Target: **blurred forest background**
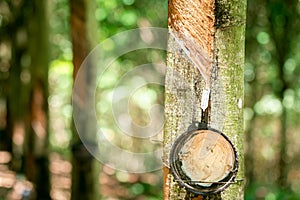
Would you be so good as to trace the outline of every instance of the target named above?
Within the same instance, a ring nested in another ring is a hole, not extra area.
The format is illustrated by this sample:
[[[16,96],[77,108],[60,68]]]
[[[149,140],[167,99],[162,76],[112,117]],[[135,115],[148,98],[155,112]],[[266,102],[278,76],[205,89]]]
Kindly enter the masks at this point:
[[[60,0],[43,1],[39,0],[0,0],[0,172],[0,199],[48,199],[67,200],[87,190],[93,183],[79,183],[81,190],[71,191],[76,178],[73,171],[77,168],[72,160],[78,150],[74,146],[78,145],[72,130],[72,109],[71,100],[74,65],[76,65],[72,36],[71,17],[77,10],[70,7],[76,1]],[[247,17],[245,69],[245,137],[246,163],[246,199],[264,199],[268,200],[285,199],[300,199],[300,46],[300,2],[295,0],[284,1],[276,0],[253,0],[248,2]],[[87,32],[96,33],[92,39],[90,49],[98,43],[117,33],[134,28],[147,27],[167,27],[167,1],[150,0],[146,1],[130,0],[95,0],[86,2],[82,5],[93,9],[89,10],[90,18],[84,23],[92,24]],[[134,174],[125,173],[103,165],[97,167],[99,174],[96,178],[97,192],[101,195],[101,199],[162,199],[162,172],[158,170],[152,173]],[[166,52],[141,50],[124,55],[114,62],[113,69],[104,74],[102,82],[98,85],[97,113],[102,116],[107,114],[110,94],[118,80],[129,70],[142,63],[164,63]],[[133,111],[132,118],[142,124],[149,124],[149,118],[144,117],[153,103],[163,104],[163,88],[151,85],[142,89],[133,99],[132,105]],[[113,141],[126,148],[129,142],[132,149],[141,148],[139,142],[128,139],[124,142]],[[102,123],[112,134],[116,131],[115,122],[106,120]]]

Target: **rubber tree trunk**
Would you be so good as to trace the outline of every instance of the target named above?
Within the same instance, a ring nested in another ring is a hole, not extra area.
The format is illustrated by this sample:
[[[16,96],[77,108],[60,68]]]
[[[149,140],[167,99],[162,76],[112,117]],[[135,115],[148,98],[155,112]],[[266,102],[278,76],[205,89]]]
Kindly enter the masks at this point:
[[[167,61],[167,70],[165,86],[165,117],[164,140],[164,163],[167,165],[164,168],[164,199],[243,199],[244,182],[243,125],[244,77],[243,73],[244,57],[245,23],[246,0],[238,1],[230,0],[226,1],[214,0],[195,1],[189,0],[169,0],[169,16],[168,18],[169,34]],[[196,195],[189,192],[184,188],[179,186],[169,169],[169,156],[170,150],[176,138],[187,130],[192,121],[201,121],[201,111],[200,107],[203,89],[210,89],[210,104],[207,109],[208,115],[208,125],[224,133],[231,141],[238,151],[239,161],[239,167],[237,176],[235,182],[223,191],[215,195],[205,196]]]
[[[50,199],[49,161],[48,154],[49,156],[48,145],[49,141],[48,106],[48,76],[49,54],[48,29],[47,20],[47,1],[34,0],[30,2],[32,5],[28,20],[29,52],[31,62],[30,66],[31,80],[30,88],[29,109],[27,127],[28,127],[26,135],[27,140],[25,148],[25,155],[26,169],[25,171],[27,178],[36,184],[37,199]]]
[[[73,92],[73,115],[77,113],[79,116],[80,121],[72,122],[72,130],[73,134],[72,145],[72,186],[71,199],[76,200],[87,199],[85,200],[99,199],[99,163],[86,149],[85,145],[90,145],[97,149],[97,144],[95,140],[96,136],[96,122],[92,121],[90,115],[93,110],[94,105],[92,105],[91,101],[94,96],[91,90],[95,80],[94,74],[95,70],[92,63],[87,68],[83,68],[87,70],[80,70],[80,66],[89,53],[96,44],[96,22],[94,16],[96,6],[94,5],[94,1],[82,0],[70,0],[71,20],[71,36],[73,48],[73,63],[74,67],[73,76],[74,81],[80,81],[80,87],[74,87]],[[81,138],[78,137],[80,132]],[[80,73],[80,77],[78,77],[78,73]]]
[[[6,151],[10,153],[12,156],[12,128],[10,120],[11,118],[10,113],[11,115],[10,110],[8,98],[9,78],[9,71],[8,71],[11,66],[9,62],[10,62],[11,56],[11,49],[12,39],[9,33],[5,33],[7,32],[3,31],[8,29],[8,25],[0,25],[0,46],[4,47],[5,50],[3,52],[0,56],[0,66],[4,67],[3,68],[0,72],[0,107],[1,105],[0,116],[1,119],[0,124],[0,151]],[[10,22],[6,23],[10,25]]]
[[[274,43],[275,49],[276,60],[278,64],[278,70],[277,81],[279,81],[280,85],[274,89],[274,93],[279,99],[282,103],[282,112],[280,118],[280,132],[279,130],[280,137],[279,166],[279,174],[277,180],[277,184],[282,188],[288,188],[289,184],[287,180],[288,178],[288,149],[288,125],[287,127],[288,119],[288,112],[286,107],[284,104],[284,97],[285,93],[292,85],[285,71],[285,63],[292,53],[293,49],[294,38],[298,37],[297,31],[289,31],[292,30],[297,30],[298,28],[297,17],[293,14],[297,13],[295,5],[299,2],[293,1],[286,2],[276,1],[267,1],[267,5],[271,4],[268,8],[268,16],[270,24],[270,35]],[[276,17],[280,14],[285,19],[281,26],[275,26]],[[274,8],[277,6],[281,8],[279,12]]]
[[[8,37],[11,39],[11,55],[9,73],[7,93],[7,118],[6,135],[11,138],[11,144],[9,144],[12,151],[12,161],[11,168],[15,171],[22,173],[22,169],[24,152],[23,150],[24,140],[26,130],[25,126],[26,116],[29,112],[29,107],[30,79],[28,79],[28,76],[24,76],[24,74],[28,75],[28,68],[30,63],[28,62],[22,62],[22,58],[27,58],[28,61],[29,56],[28,50],[29,46],[27,26],[30,16],[24,12],[33,6],[32,5],[31,2],[25,1],[21,1],[19,5],[10,4],[9,5],[13,18],[7,28],[10,34]],[[19,138],[19,140],[13,142],[13,137]]]

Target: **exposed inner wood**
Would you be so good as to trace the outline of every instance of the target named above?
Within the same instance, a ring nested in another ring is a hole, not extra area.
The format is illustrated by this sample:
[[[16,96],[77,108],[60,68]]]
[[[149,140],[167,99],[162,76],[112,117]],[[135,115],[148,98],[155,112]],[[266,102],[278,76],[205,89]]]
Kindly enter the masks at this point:
[[[169,5],[168,24],[171,28],[170,32],[173,33],[182,47],[186,52],[187,56],[191,59],[194,64],[199,70],[205,80],[209,80],[213,55],[214,36],[215,30],[214,24],[215,24],[214,8],[215,5],[214,0],[205,0],[207,1],[199,0],[196,1],[192,0],[170,0]]]
[[[223,179],[232,171],[234,167],[235,157],[234,151],[230,143],[221,135],[215,132],[208,130],[201,130],[196,132],[199,133],[191,138],[182,148],[180,154],[180,158],[182,162],[182,169],[187,176],[193,181],[200,181],[196,184],[203,186],[210,186],[213,182],[217,182]]]

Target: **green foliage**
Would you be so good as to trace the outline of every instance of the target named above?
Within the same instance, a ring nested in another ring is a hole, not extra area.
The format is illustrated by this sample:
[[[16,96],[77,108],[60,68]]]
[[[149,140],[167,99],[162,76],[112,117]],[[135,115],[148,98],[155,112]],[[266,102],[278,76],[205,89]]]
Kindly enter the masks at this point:
[[[50,94],[49,98],[50,118],[50,143],[53,151],[68,155],[69,151],[71,138],[70,123],[72,112],[72,107],[70,103],[72,88],[72,45],[70,40],[69,13],[69,0],[55,0],[49,2],[49,6],[50,41],[52,49],[51,56],[51,64],[49,70],[49,89]],[[139,142],[125,135],[120,137],[121,133],[111,113],[111,97],[116,86],[122,77],[137,66],[147,63],[160,63],[165,61],[165,51],[151,50],[148,49],[131,52],[118,58],[103,74],[97,84],[96,97],[96,110],[100,125],[114,144],[130,151],[145,151],[155,147],[151,144]],[[99,42],[123,31],[135,28],[155,26],[156,27],[166,27],[167,21],[167,1],[156,1],[152,0],[148,1],[124,0],[96,0],[97,5],[95,10],[94,16],[98,24],[98,35],[94,38],[100,38]],[[150,120],[148,112],[152,105],[157,103],[162,104],[163,100],[163,87],[150,84],[138,89],[129,100],[131,108],[130,115],[135,123],[142,125],[147,125]],[[114,173],[110,180],[118,179],[118,186],[125,188],[127,196],[119,197],[123,199],[162,199],[162,192],[156,192],[161,190],[158,179],[149,182],[137,181],[129,184],[126,178],[128,174],[124,177],[121,173]],[[136,76],[131,80],[124,82],[124,89],[132,87],[135,81],[147,82],[142,74]],[[104,50],[110,50],[118,47],[114,44],[108,41]],[[155,70],[155,66],[150,66],[148,76],[151,76],[151,71]]]
[[[261,1],[256,0],[248,2],[246,41],[245,87],[245,112],[248,153],[248,158],[252,159],[249,168],[246,163],[247,174],[252,176],[247,178],[251,181],[246,192],[246,199],[299,199],[298,189],[300,180],[294,177],[295,175],[299,177],[299,160],[300,152],[297,148],[299,139],[299,134],[295,134],[299,128],[300,121],[299,117],[300,111],[299,91],[300,85],[299,79],[300,71],[300,44],[300,39],[299,35],[300,27],[300,15],[299,2],[294,0],[288,2],[275,0],[269,1]],[[285,173],[285,189],[279,184],[278,177],[284,175],[281,173]],[[264,195],[260,195],[262,190],[267,190]],[[283,163],[278,161],[283,158]]]
[[[300,194],[299,191],[292,191],[288,189],[283,189],[278,187],[278,186],[270,184],[266,185],[262,185],[257,183],[254,183],[248,187],[245,197],[245,200],[297,200],[300,198]]]
[[[109,0],[111,1],[103,0],[97,0],[97,4],[98,6],[96,11],[95,16],[100,26],[99,35],[100,33],[101,41],[115,34],[125,30],[141,27],[167,27],[167,1],[159,1],[151,0],[147,1],[125,0]]]
[[[72,107],[70,104],[72,88],[72,77],[73,67],[71,61],[55,60],[51,62],[49,70],[49,93],[50,95],[48,99],[49,104],[50,116],[50,144],[53,149],[57,151],[63,151],[68,148],[71,138],[71,132],[70,128],[72,111]]]
[[[69,62],[72,58],[72,49],[70,38],[70,28],[69,21],[70,13],[69,9],[68,0],[52,0],[54,1],[49,1],[49,6],[48,10],[49,14],[50,38],[49,37],[51,48],[51,60],[59,59],[64,60],[69,60]]]

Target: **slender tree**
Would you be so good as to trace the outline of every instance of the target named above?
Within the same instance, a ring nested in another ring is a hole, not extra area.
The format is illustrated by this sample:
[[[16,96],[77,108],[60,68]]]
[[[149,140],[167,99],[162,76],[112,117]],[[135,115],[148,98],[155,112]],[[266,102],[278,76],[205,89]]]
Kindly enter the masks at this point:
[[[19,172],[24,172],[29,181],[34,183],[38,199],[50,199],[50,191],[48,161],[48,151],[47,147],[48,141],[48,107],[47,102],[48,94],[47,90],[48,76],[48,45],[46,11],[46,6],[45,1],[35,1],[21,1],[15,2],[7,1],[7,4],[10,9],[12,14],[11,21],[7,28],[11,42],[11,58],[9,78],[9,86],[7,96],[7,134],[11,139],[16,138],[11,146],[13,149],[13,158],[12,165],[13,169]]]
[[[27,12],[30,11],[28,25],[28,29],[29,49],[30,63],[29,67],[31,78],[29,103],[29,107],[27,120],[27,127],[28,127],[26,136],[27,140],[25,148],[25,152],[26,166],[25,171],[27,178],[36,184],[37,199],[50,199],[50,187],[48,151],[48,138],[49,134],[48,123],[48,75],[49,53],[48,28],[47,21],[47,6],[46,1],[35,0],[31,2],[31,7],[28,8]]]
[[[277,1],[278,0],[272,1],[267,0],[268,5],[268,17],[270,25],[270,35],[274,42],[275,49],[274,56],[277,63],[277,79],[272,81],[277,81],[277,86],[274,90],[275,95],[279,98],[282,103],[282,112],[280,118],[280,142],[279,165],[279,174],[277,182],[281,187],[286,188],[288,187],[288,183],[287,179],[288,175],[288,164],[287,160],[288,138],[287,132],[288,132],[287,120],[288,112],[286,106],[284,103],[284,97],[287,90],[292,88],[291,83],[292,82],[285,70],[284,66],[289,57],[292,57],[293,53],[293,48],[294,40],[298,37],[297,30],[299,26],[299,15],[296,6],[298,2],[293,0],[287,2]],[[279,23],[278,16],[280,16],[282,20]]]
[[[74,67],[73,76],[74,81],[80,81],[80,87],[74,87],[73,92],[73,109],[79,117],[80,120],[75,124],[72,122],[73,131],[72,148],[72,189],[71,198],[80,200],[84,199],[88,200],[97,199],[99,194],[98,190],[99,184],[99,164],[87,150],[84,145],[88,145],[96,148],[97,144],[95,140],[96,136],[96,123],[91,120],[90,113],[93,112],[93,105],[90,103],[93,98],[91,88],[95,80],[94,78],[94,68],[92,64],[88,63],[90,65],[81,70],[79,69],[84,60],[88,55],[89,51],[96,45],[97,40],[95,40],[96,25],[93,15],[95,7],[94,1],[80,0],[70,0],[71,22],[71,36],[73,48],[73,63]],[[80,139],[78,133],[80,133],[82,137]],[[78,73],[80,73],[80,77],[78,77]]]
[[[2,51],[0,57],[0,65],[3,67],[0,71],[0,96],[1,100],[5,100],[2,103],[4,102],[6,107],[4,113],[2,113],[1,119],[2,121],[0,127],[0,149],[10,152],[12,155],[12,130],[11,115],[9,101],[9,95],[10,97],[9,88],[10,83],[11,85],[12,69],[12,55],[12,48],[15,34],[10,34],[12,33],[13,25],[14,21],[12,17],[9,19],[8,15],[15,16],[19,13],[17,12],[13,12],[12,7],[7,1],[3,1],[1,6],[7,9],[5,13],[1,9],[1,14],[4,20],[3,20],[0,26],[0,46],[2,46]]]
[[[14,133],[19,139],[25,137],[26,131],[26,116],[29,112],[28,107],[29,101],[30,79],[28,79],[29,71],[29,63],[23,61],[29,57],[28,31],[27,22],[30,17],[25,12],[30,6],[29,2],[20,1],[17,5],[7,1],[6,4],[10,11],[12,16],[9,21],[6,28],[9,34],[7,37],[10,41],[10,52],[11,56],[9,64],[9,71],[8,82],[6,90],[6,127],[5,131],[7,144],[12,154],[11,168],[18,172],[22,172],[23,158],[23,140],[13,141]],[[18,98],[16,98],[16,94],[18,94]]]
[[[164,161],[166,165],[164,168],[164,199],[243,199],[244,164],[243,147],[243,80],[245,19],[246,1],[218,1],[207,0],[194,2],[189,0],[169,0],[169,13],[168,22],[170,35],[168,45],[166,85],[165,92],[165,114],[164,149]],[[196,195],[179,186],[169,168],[171,163],[169,163],[170,150],[176,139],[187,130],[192,121],[201,121],[201,115],[205,117],[208,125],[226,134],[238,151],[239,165],[237,176],[235,180],[230,186],[220,193],[213,195]],[[210,91],[210,97],[208,102],[208,108],[204,109],[199,108],[202,102],[202,91]],[[202,115],[202,110],[206,113]]]

